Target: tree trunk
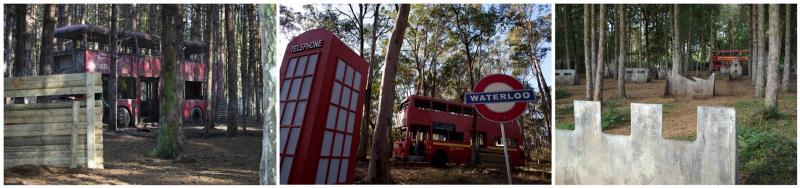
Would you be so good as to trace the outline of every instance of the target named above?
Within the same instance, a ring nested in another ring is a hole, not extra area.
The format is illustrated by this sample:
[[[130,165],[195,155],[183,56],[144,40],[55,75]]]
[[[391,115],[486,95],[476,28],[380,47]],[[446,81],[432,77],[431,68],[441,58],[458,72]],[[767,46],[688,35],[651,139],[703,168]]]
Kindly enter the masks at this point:
[[[586,99],[590,99],[593,92],[592,89],[593,82],[591,82],[591,71],[592,73],[591,64],[591,53],[594,53],[590,49],[590,43],[589,32],[591,27],[590,24],[590,9],[593,5],[584,4],[583,7],[584,11],[583,20],[583,38],[584,60],[585,75],[586,95]]]
[[[783,73],[781,85],[782,91],[789,92],[789,77],[792,70],[790,69],[792,49],[791,40],[792,17],[793,10],[792,9],[792,5],[786,5],[785,27],[784,50],[784,56],[783,63],[784,61],[783,69]]]
[[[605,46],[606,20],[606,9],[605,4],[600,4],[599,11],[599,19],[597,24],[599,27],[598,45],[597,59],[597,64],[594,90],[593,101],[603,101],[603,82],[605,54],[604,55]]]
[[[764,55],[766,55],[765,50],[766,46],[764,38],[765,20],[764,10],[765,8],[763,4],[759,4],[757,9],[758,13],[758,27],[757,31],[758,39],[757,38],[758,46],[758,53],[759,55],[756,61],[758,62],[756,68],[756,78],[755,97],[764,97],[765,91],[764,93],[765,77],[765,64],[768,63],[764,61]]]
[[[389,167],[390,148],[388,147],[389,141],[393,108],[395,88],[396,64],[398,61],[405,31],[408,24],[408,17],[410,5],[406,4],[400,4],[394,30],[391,36],[385,61],[384,72],[382,76],[378,119],[373,138],[373,142],[368,170],[365,180],[373,184],[388,183],[393,183]]]
[[[767,109],[777,108],[778,104],[778,97],[781,78],[779,71],[779,63],[781,52],[781,26],[780,5],[776,4],[769,4],[769,56],[767,71],[766,92],[765,105]]]
[[[267,184],[272,185],[276,184],[276,154],[277,150],[276,145],[276,133],[275,129],[277,122],[276,106],[273,102],[277,102],[277,98],[273,95],[265,95],[261,100],[265,108],[260,112],[264,117],[263,127],[262,152],[259,173],[259,182],[263,185]],[[265,70],[270,70],[277,65],[273,56],[275,53],[275,45],[269,45],[274,42],[276,34],[273,30],[276,26],[274,18],[276,9],[276,4],[262,4],[258,6],[258,13],[261,23],[260,27],[253,28],[260,28],[258,34],[257,41],[260,41],[260,46],[264,48],[259,50],[265,53],[259,53],[261,60],[262,77],[260,78],[263,82],[263,86],[258,88],[264,92],[269,94],[275,92],[275,80],[277,80],[277,76],[272,76],[270,72]]]
[[[366,161],[370,141],[368,140],[370,131],[369,130],[370,124],[372,119],[370,115],[371,113],[371,106],[372,102],[371,98],[372,88],[372,79],[374,75],[375,70],[374,69],[375,60],[377,57],[375,53],[376,52],[377,30],[380,22],[379,21],[381,6],[380,4],[375,4],[375,8],[373,18],[373,31],[372,29],[370,60],[369,62],[370,66],[367,79],[367,84],[365,94],[366,100],[364,104],[363,117],[360,134],[359,136],[361,141],[358,146],[357,155],[357,160],[362,161]]]
[[[117,47],[117,34],[110,34],[109,37],[109,52],[111,56],[110,67],[111,77],[108,83],[109,94],[107,96],[111,104],[110,110],[109,125],[109,129],[114,130],[118,129],[117,114],[118,105],[117,103],[118,83],[119,75],[117,71],[117,62],[118,58]],[[111,8],[111,20],[110,18],[111,31],[110,33],[115,33],[119,30],[118,17],[119,19],[118,10],[118,5],[114,4],[110,6]]]
[[[31,60],[30,31],[28,27],[27,13],[29,5],[21,4],[15,5],[14,16],[14,20],[15,22],[13,39],[16,40],[14,50],[14,61],[12,69],[14,77],[23,77],[31,75]],[[19,97],[14,99],[14,103],[19,104],[24,103],[24,98]]]
[[[754,68],[758,61],[758,33],[757,24],[758,26],[757,19],[757,10],[756,5],[750,5],[750,12],[751,46],[751,57],[750,62],[748,62],[749,67],[748,74],[753,84],[754,84],[755,80],[755,68]]]
[[[567,69],[571,69],[570,65],[571,63],[571,56],[569,49],[570,49],[569,44],[570,36],[569,38],[569,33],[567,29],[569,22],[568,10],[569,6],[564,6],[563,14],[564,18],[564,22],[563,29],[564,33],[561,34],[565,36],[564,39],[565,39],[563,44],[565,45],[564,49],[565,49],[566,62],[566,67]]]
[[[682,65],[681,58],[681,54],[682,50],[681,48],[680,32],[679,15],[680,17],[679,6],[680,5],[676,4],[673,7],[673,18],[672,45],[672,74],[681,75]]]
[[[248,39],[248,32],[246,32],[248,25],[248,18],[245,14],[248,10],[246,5],[241,5],[241,8],[237,8],[238,14],[240,29],[241,44],[240,53],[240,62],[239,67],[241,76],[241,80],[237,81],[242,87],[242,92],[241,103],[242,109],[240,117],[242,117],[241,125],[242,127],[242,132],[246,134],[246,127],[250,120],[249,113],[249,102],[247,102],[249,95],[246,83],[250,80],[248,74],[250,71],[248,70],[249,66],[248,55],[248,42],[246,42]]]
[[[227,132],[228,136],[238,136],[238,100],[237,89],[238,85],[237,78],[237,62],[235,41],[236,43],[235,34],[235,19],[233,14],[235,10],[235,5],[229,5],[224,5],[225,17],[225,29],[227,48],[227,54],[226,52],[228,67],[227,76],[228,98],[227,96],[228,104],[228,121]]]
[[[248,67],[249,72],[247,73],[249,78],[247,81],[248,85],[247,89],[250,113],[249,112],[251,122],[255,125],[258,119],[258,115],[254,109],[259,109],[259,105],[260,103],[256,97],[256,88],[262,88],[260,87],[255,87],[254,84],[260,77],[256,77],[260,71],[257,71],[256,68],[260,61],[259,57],[257,55],[257,50],[261,49],[256,47],[260,44],[257,39],[257,36],[259,36],[258,25],[256,21],[256,8],[254,4],[244,5],[248,7],[248,16],[249,42],[250,45],[248,49],[249,60]]]
[[[48,75],[52,74],[53,58],[53,49],[54,33],[56,22],[56,5],[52,4],[45,4],[44,7],[44,20],[42,30],[42,36],[40,50],[40,74],[44,75]]]
[[[617,17],[618,26],[619,28],[617,40],[618,42],[618,59],[617,70],[618,94],[620,98],[627,98],[625,91],[625,63],[626,57],[625,59],[626,53],[626,39],[622,38],[626,36],[625,29],[621,29],[626,27],[624,20],[625,20],[625,5],[619,4],[621,5],[617,5],[618,10]]]
[[[12,33],[15,24],[14,19],[16,14],[14,12],[15,8],[12,8],[17,5],[12,5],[4,4],[3,6],[6,11],[4,16],[4,34],[3,38],[4,46],[4,62],[7,67],[6,70],[3,71],[4,77],[11,77],[9,71],[13,71],[12,55],[11,54],[12,48],[11,35],[16,33]]]
[[[180,124],[180,114],[179,112],[180,102],[177,92],[178,83],[181,79],[178,74],[178,56],[177,51],[179,45],[177,38],[179,35],[176,31],[178,9],[178,5],[167,4],[162,6],[161,13],[161,24],[163,28],[161,33],[163,46],[162,51],[162,61],[160,82],[162,83],[162,92],[159,93],[160,108],[159,129],[157,146],[155,151],[155,155],[162,158],[168,158],[173,159],[179,156],[181,151],[181,147],[178,140],[178,135]]]
[[[587,80],[587,85],[591,85],[589,90],[590,90],[589,94],[587,98],[590,100],[594,100],[593,93],[597,90],[603,88],[597,88],[594,86],[596,81],[595,75],[596,75],[597,56],[596,51],[597,53],[597,39],[596,35],[597,31],[596,24],[596,17],[595,6],[593,3],[590,7],[590,26],[589,30],[590,34],[590,50],[591,48],[590,57],[590,65],[589,80]]]
[[[206,64],[208,68],[207,72],[208,74],[208,79],[205,94],[206,98],[209,104],[204,114],[206,114],[204,124],[204,137],[207,138],[209,134],[210,129],[212,129],[214,125],[213,119],[216,115],[217,101],[216,99],[217,95],[213,92],[216,85],[216,82],[218,75],[214,74],[217,67],[214,66],[218,55],[218,50],[216,47],[218,33],[216,31],[219,22],[218,7],[219,5],[215,4],[206,5],[206,13],[207,17],[205,34],[208,45],[208,56]]]

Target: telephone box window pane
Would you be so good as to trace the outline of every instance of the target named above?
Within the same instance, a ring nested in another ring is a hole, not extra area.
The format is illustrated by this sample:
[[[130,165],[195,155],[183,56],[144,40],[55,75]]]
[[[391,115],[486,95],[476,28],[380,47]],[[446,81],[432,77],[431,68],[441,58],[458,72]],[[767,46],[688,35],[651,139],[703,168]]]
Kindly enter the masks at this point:
[[[350,156],[352,139],[352,135],[345,135],[345,139],[344,148],[343,152],[344,152],[342,156],[344,157],[348,157]]]
[[[340,96],[340,91],[342,87],[339,83],[334,81],[334,84],[333,89],[331,95],[331,102],[334,104],[339,104]]]
[[[336,183],[338,173],[339,169],[339,160],[337,159],[332,159],[328,173],[327,183],[330,184]]]
[[[301,85],[300,85],[302,80],[301,78],[297,78],[292,81],[292,85],[289,97],[289,99],[296,99],[298,95]]]
[[[351,133],[353,133],[354,123],[355,113],[351,112],[349,114],[347,130],[346,132]]]
[[[353,89],[354,87],[355,91],[360,92],[359,89],[361,82],[361,73],[359,71],[355,71],[353,86]]]
[[[336,74],[335,76],[336,80],[342,81],[344,76],[345,68],[345,62],[341,60],[339,60],[337,65]]]
[[[328,169],[328,159],[320,159],[319,163],[318,164],[318,171],[317,169],[315,184],[323,184],[325,183],[325,179],[326,173]]]
[[[312,54],[314,55],[310,55],[307,66],[307,70],[306,70],[305,74],[313,74],[314,70],[315,71],[317,60],[319,54]]]
[[[288,79],[284,80],[282,85],[280,86],[281,88],[281,95],[280,93],[281,100],[286,100],[286,99],[288,95],[289,87],[290,87],[291,79]]]
[[[356,108],[356,104],[358,100],[358,93],[356,92],[352,92],[351,98],[350,101],[349,108],[354,111],[358,110]]]
[[[281,167],[281,184],[285,184],[288,183],[289,174],[291,173],[291,169],[293,158],[294,157],[283,157],[283,163]]]
[[[330,131],[325,131],[324,134],[322,145],[321,154],[319,155],[324,156],[330,156],[331,144],[333,143],[331,143],[333,139],[333,133]]]
[[[343,183],[345,180],[347,176],[348,165],[349,161],[347,160],[342,160],[339,175],[338,182]]]
[[[335,129],[335,126],[338,109],[336,106],[331,105],[329,108],[328,116],[327,117],[326,128],[331,129]]]
[[[301,92],[300,97],[300,99],[305,99],[308,97],[310,88],[311,86],[313,77],[305,77],[303,80],[302,88],[300,92]]]
[[[300,57],[298,62],[296,70],[294,74],[294,76],[302,76],[305,71],[306,67],[307,56],[302,56],[304,57]]]
[[[292,77],[294,70],[295,72],[295,67],[297,59],[298,58],[291,58],[288,65],[287,69],[285,73],[285,77],[283,78],[287,78]]]
[[[292,128],[291,132],[290,133],[289,142],[287,146],[286,154],[294,154],[296,148],[297,142],[299,138],[300,129],[298,128]]]
[[[306,106],[307,101],[301,101],[303,102],[298,102],[295,113],[295,117],[293,121],[293,125],[301,126],[303,122]]]
[[[337,127],[337,130],[342,131],[344,131],[346,125],[345,122],[347,115],[347,110],[340,108],[339,111]]]
[[[353,72],[354,71],[352,67],[348,66],[347,67],[347,68],[345,80],[345,84],[349,86],[352,86]]]
[[[294,102],[287,102],[286,106],[282,115],[281,125],[290,125],[292,120],[292,115],[294,114],[295,104]]]
[[[342,97],[341,106],[345,108],[347,108],[350,102],[351,94],[351,90],[347,87],[343,87],[342,90]]]
[[[284,150],[287,140],[289,132],[289,128],[281,128],[280,131],[280,143],[279,141],[280,147],[280,152],[282,153],[286,150]]]
[[[342,150],[343,138],[343,134],[339,133],[336,133],[334,145],[334,149],[332,155],[334,157],[338,157],[342,156]]]

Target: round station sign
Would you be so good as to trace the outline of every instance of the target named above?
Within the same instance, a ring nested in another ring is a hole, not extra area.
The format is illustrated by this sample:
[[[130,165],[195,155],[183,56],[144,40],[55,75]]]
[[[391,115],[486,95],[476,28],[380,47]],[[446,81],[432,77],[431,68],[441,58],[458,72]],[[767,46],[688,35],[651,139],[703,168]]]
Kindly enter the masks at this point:
[[[478,82],[473,89],[473,93],[467,94],[466,99],[466,104],[473,104],[477,112],[482,116],[488,120],[499,123],[504,123],[516,120],[525,110],[527,102],[533,100],[534,96],[533,90],[526,90],[521,83],[511,76],[499,74],[486,76]]]

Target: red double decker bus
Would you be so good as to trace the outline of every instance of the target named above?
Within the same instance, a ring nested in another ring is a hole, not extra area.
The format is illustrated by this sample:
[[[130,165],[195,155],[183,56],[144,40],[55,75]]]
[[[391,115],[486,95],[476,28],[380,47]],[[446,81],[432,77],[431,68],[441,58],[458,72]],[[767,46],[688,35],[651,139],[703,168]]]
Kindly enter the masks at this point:
[[[113,33],[107,28],[93,25],[79,24],[57,28],[54,33],[54,37],[65,41],[65,48],[57,50],[54,56],[53,74],[64,74],[86,72],[101,72],[103,85],[104,120],[107,124],[111,105],[108,83],[111,77],[111,54],[107,51],[113,47],[118,49],[118,54],[116,62],[116,71],[119,76],[116,97],[118,125],[122,127],[135,125],[139,122],[157,122],[159,115],[159,103],[158,99],[161,58],[159,54],[160,42],[158,36],[140,32],[126,31],[120,31]],[[200,42],[186,41],[183,45],[184,56],[179,58],[181,74],[184,81],[182,108],[184,122],[201,122],[207,105],[203,95],[203,89],[206,85],[207,79],[207,69],[202,57],[207,50],[205,44]],[[116,35],[119,46],[112,46],[109,42],[110,35]]]
[[[712,63],[712,71],[719,71],[724,67],[729,68],[733,62],[739,62],[742,67],[746,67],[750,60],[750,50],[713,50],[712,53],[710,62]]]
[[[401,109],[397,117],[397,123],[403,135],[394,142],[393,158],[415,162],[428,162],[435,166],[443,166],[449,163],[460,164],[468,164],[471,160],[472,117],[477,114],[471,105],[423,96],[410,96],[399,105]],[[476,130],[480,152],[479,159],[480,163],[495,163],[505,165],[502,160],[503,148],[499,124],[491,122],[479,116],[476,123]],[[512,166],[524,166],[525,158],[524,151],[521,144],[523,140],[518,123],[514,122],[505,125],[509,159]]]

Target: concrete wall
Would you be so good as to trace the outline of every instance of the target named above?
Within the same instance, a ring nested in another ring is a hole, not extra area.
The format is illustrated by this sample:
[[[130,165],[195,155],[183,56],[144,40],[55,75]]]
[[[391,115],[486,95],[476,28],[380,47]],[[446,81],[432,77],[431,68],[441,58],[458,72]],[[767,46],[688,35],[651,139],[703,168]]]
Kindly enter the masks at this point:
[[[689,96],[697,98],[707,98],[715,96],[715,73],[712,73],[708,79],[703,79],[695,77],[691,79],[686,78],[679,74],[669,73],[667,78],[667,82],[665,90],[665,95],[670,96],[670,95],[683,96]]]
[[[574,69],[556,69],[555,73],[556,83],[557,84],[570,85],[574,85],[579,84],[578,78]]]
[[[742,70],[742,66],[740,62],[736,61],[733,61],[729,67],[722,67],[720,70],[721,73],[729,76],[729,79],[739,79],[742,75],[743,74]]]
[[[626,68],[625,71],[625,79],[627,82],[638,83],[646,83],[650,81],[651,81],[649,74],[649,69],[647,68]]]
[[[601,132],[600,103],[589,101],[574,101],[575,130],[564,130],[556,129],[556,148],[554,174],[556,184],[734,184],[736,179],[736,152],[735,111],[731,108],[707,107],[698,107],[697,126],[697,140],[690,141],[667,140],[662,137],[662,108],[660,104],[631,104],[631,135],[608,135]]]

